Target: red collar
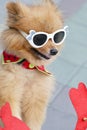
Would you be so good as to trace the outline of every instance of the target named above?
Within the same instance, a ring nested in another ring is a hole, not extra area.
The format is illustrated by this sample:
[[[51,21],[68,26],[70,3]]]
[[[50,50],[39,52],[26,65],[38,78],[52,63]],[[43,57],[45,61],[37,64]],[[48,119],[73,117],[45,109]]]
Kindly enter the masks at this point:
[[[5,51],[3,51],[2,58],[2,64],[14,63],[21,64],[23,68],[24,67],[26,69],[32,70],[36,69],[41,72],[48,75],[50,75],[52,74],[47,71],[45,69],[43,65],[41,66],[35,66],[27,61],[26,59],[23,59],[11,54],[9,54]]]

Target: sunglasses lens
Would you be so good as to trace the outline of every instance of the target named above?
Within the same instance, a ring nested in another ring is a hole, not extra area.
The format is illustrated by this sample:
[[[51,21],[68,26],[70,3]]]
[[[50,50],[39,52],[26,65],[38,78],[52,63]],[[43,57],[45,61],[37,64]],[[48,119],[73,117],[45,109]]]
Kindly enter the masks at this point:
[[[63,39],[65,35],[65,33],[66,32],[62,31],[57,33],[54,35],[54,41],[56,44],[60,43]]]
[[[35,45],[39,46],[43,45],[46,41],[47,40],[47,36],[44,34],[38,34],[33,37],[33,41]]]

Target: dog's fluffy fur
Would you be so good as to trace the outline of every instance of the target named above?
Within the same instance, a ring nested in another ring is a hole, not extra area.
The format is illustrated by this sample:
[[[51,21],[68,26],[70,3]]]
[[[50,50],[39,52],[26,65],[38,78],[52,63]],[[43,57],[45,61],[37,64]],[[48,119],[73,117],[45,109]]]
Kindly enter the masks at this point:
[[[2,62],[0,65],[0,106],[2,106],[5,102],[9,102],[11,106],[13,115],[21,119],[26,122],[29,127],[33,130],[40,130],[44,120],[47,106],[48,103],[52,92],[54,88],[54,80],[53,76],[48,76],[36,70],[33,70],[33,71],[22,68],[21,65],[11,63],[2,65]],[[52,57],[49,53],[51,49],[56,48],[58,51],[58,55],[62,47],[62,45],[57,46],[53,44],[51,40],[49,40],[47,44],[43,47],[38,49],[35,49],[47,57],[49,56],[49,59],[46,59],[36,53],[29,44],[27,40],[23,37],[20,31],[23,31],[27,33],[31,30],[41,31],[49,33],[51,33],[61,28],[62,28],[63,23],[60,11],[57,8],[53,2],[49,0],[44,0],[44,1],[41,5],[28,6],[18,2],[13,2],[7,3],[7,6],[6,6],[8,13],[7,25],[9,28],[3,31],[2,34],[1,39],[2,37],[4,47],[7,52],[15,55],[28,60],[31,63],[35,65],[45,65],[49,63],[54,60],[57,55],[53,56]]]

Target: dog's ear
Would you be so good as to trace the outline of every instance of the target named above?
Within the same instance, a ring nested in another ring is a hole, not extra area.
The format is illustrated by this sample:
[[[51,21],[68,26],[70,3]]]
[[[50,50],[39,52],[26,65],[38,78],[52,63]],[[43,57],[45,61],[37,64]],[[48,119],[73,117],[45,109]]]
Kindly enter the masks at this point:
[[[43,2],[45,5],[46,6],[53,8],[53,9],[57,9],[57,5],[55,4],[54,0],[43,0]]]
[[[43,0],[46,2],[53,3],[53,0]]]
[[[21,18],[23,18],[24,15],[27,9],[27,6],[22,4],[23,3],[15,2],[8,2],[6,6],[8,14],[8,17],[7,22],[8,26],[19,24],[18,23]]]
[[[54,5],[54,1],[52,0],[44,0],[44,3],[51,5]]]
[[[20,8],[18,3],[12,2],[8,2],[10,3],[7,3],[6,7],[8,11],[9,14],[18,15],[20,11]]]
[[[6,9],[7,7],[8,17],[8,22],[7,20],[8,25],[13,24],[11,23],[15,24],[13,23],[17,24],[15,23],[20,19],[21,15],[21,5],[18,3],[13,2],[9,2],[8,4],[7,2]]]
[[[25,5],[19,2],[8,2],[6,6],[8,14],[8,17],[7,22],[8,26],[12,27],[16,27],[14,26],[18,25],[19,21],[24,17],[28,9],[29,8]]]

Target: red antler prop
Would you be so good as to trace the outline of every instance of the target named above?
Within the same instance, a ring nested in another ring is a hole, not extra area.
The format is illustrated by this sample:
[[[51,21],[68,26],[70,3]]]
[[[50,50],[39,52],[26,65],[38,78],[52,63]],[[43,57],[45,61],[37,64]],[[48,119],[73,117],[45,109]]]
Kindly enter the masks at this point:
[[[85,85],[86,84],[81,83],[79,84],[77,89],[73,88],[72,87],[69,93],[70,97],[70,98],[75,109],[77,114],[78,118],[75,130],[86,130],[87,126],[87,89]]]
[[[4,128],[1,128],[0,126],[0,130],[30,130],[26,124],[17,118],[13,116],[12,117],[11,109],[9,103],[7,103],[1,108],[0,112],[0,116],[2,120],[2,121],[4,124]]]

